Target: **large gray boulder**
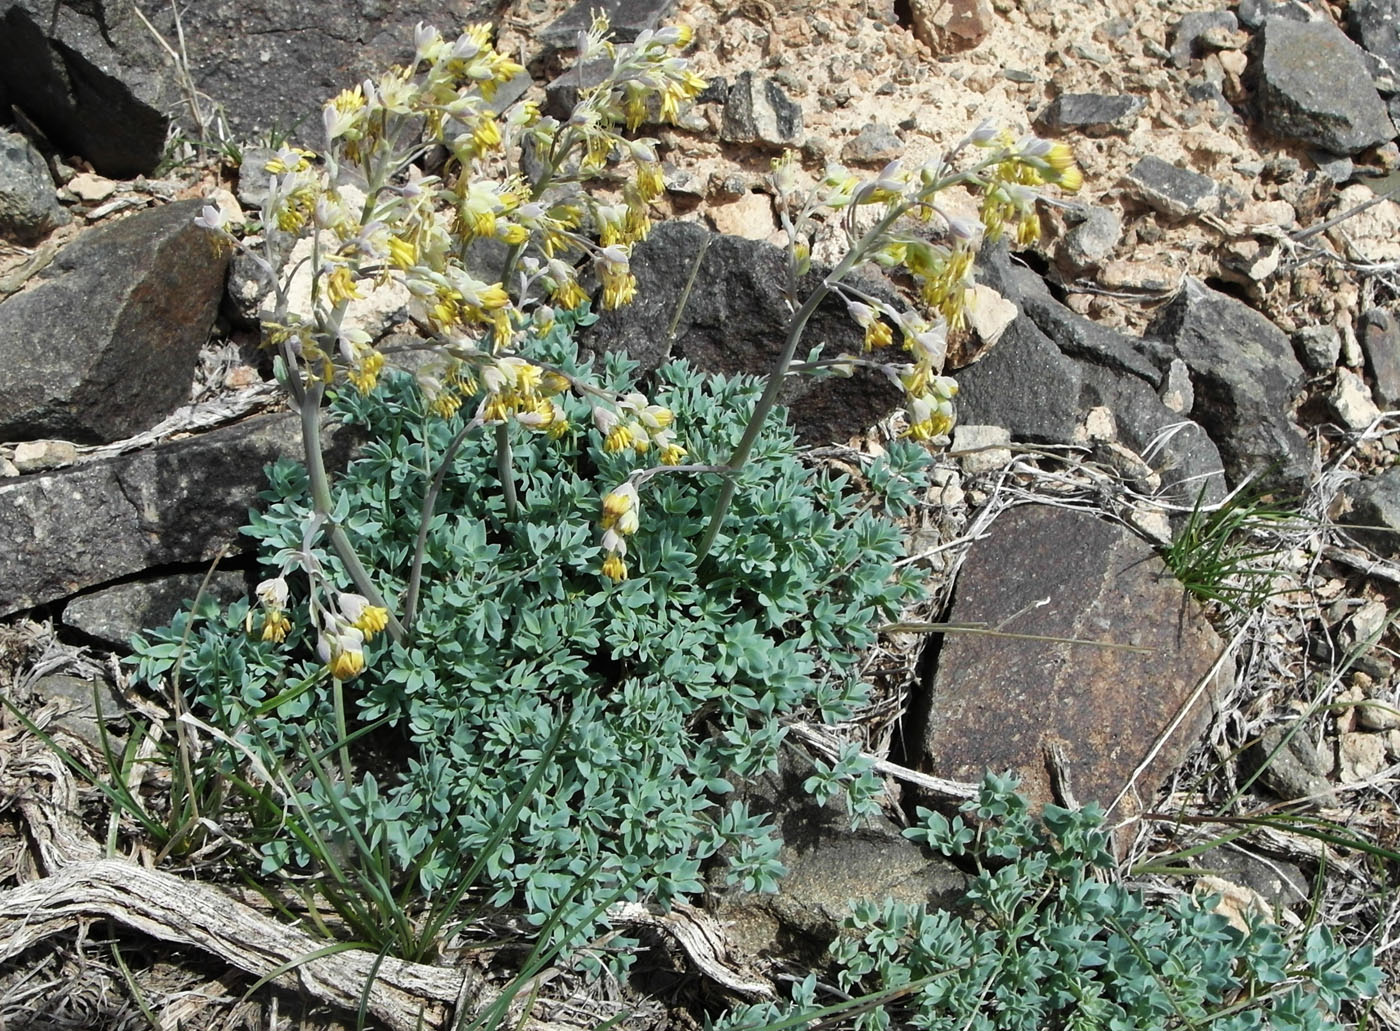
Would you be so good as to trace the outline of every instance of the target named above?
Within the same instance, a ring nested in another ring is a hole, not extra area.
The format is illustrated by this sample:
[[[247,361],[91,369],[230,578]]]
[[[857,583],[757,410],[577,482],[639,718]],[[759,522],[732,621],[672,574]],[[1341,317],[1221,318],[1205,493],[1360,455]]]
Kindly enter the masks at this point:
[[[226,548],[235,551],[249,542],[238,533],[265,482],[263,467],[281,457],[301,457],[300,422],[294,414],[262,415],[195,437],[47,473],[0,481],[0,617],[163,566],[208,563]],[[339,434],[333,440],[347,446],[352,434]]]
[[[66,247],[19,293],[0,303],[0,440],[56,437],[80,443],[97,443],[120,439],[154,424],[188,400],[199,351],[208,337],[223,289],[229,253],[215,236],[193,224],[201,202],[186,201],[149,209],[85,233]]]
[[[731,374],[767,375],[782,349],[792,312],[782,291],[788,275],[785,251],[767,243],[714,233],[695,223],[668,222],[657,226],[634,250],[630,264],[638,282],[636,300],[622,309],[605,313],[581,335],[580,342],[591,349],[625,352],[649,371],[671,358],[683,358],[705,371]],[[805,376],[792,376],[781,395],[799,435],[811,443],[843,442],[891,413],[902,397],[881,375],[862,370],[850,379],[816,379]],[[797,355],[800,361],[817,341],[825,344],[826,356],[862,352],[863,334],[840,300],[830,296],[814,314]],[[677,323],[674,343],[666,335],[692,271],[696,272],[691,294]],[[798,284],[796,296],[804,299],[821,281],[815,271]],[[888,286],[862,281],[862,288],[890,296]],[[697,270],[696,257],[707,239],[711,242]]]
[[[421,21],[452,37],[468,24],[494,21],[501,5],[489,0],[406,0],[392,3],[376,0],[352,4],[328,4],[312,0],[208,0],[180,6],[185,47],[193,80],[201,91],[220,102],[233,135],[240,140],[253,140],[270,135],[286,136],[315,149],[324,145],[320,107],[335,94],[412,57],[414,25]],[[167,5],[155,5],[149,16],[168,38],[174,38],[175,28]]]
[[[1337,154],[1353,154],[1391,140],[1397,133],[1384,104],[1374,87],[1361,49],[1328,21],[1301,23],[1280,15],[1265,18],[1251,67],[1257,80],[1255,100],[1263,127],[1279,136],[1303,142]]]
[[[44,0],[0,0],[0,98],[19,107],[62,151],[83,157],[105,176],[122,178],[151,173],[160,161],[166,141],[170,109],[180,98],[165,52],[138,17],[131,3],[114,0],[85,0],[81,3]]]

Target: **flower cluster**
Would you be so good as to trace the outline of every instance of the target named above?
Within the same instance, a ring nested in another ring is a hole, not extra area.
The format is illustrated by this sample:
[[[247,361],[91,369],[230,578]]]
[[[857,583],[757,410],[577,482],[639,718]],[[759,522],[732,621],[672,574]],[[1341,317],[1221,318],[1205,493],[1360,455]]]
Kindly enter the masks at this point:
[[[636,532],[639,526],[639,497],[635,486],[629,479],[605,495],[602,501],[601,524],[604,530],[602,544],[606,556],[602,566],[602,573],[614,581],[621,581],[627,577],[627,569],[624,561],[627,551],[626,538]]]
[[[995,238],[1011,228],[1020,245],[1032,243],[1040,231],[1035,205],[1046,185],[1074,192],[1083,182],[1069,146],[1028,136],[1019,139],[984,124],[946,154],[913,168],[896,159],[872,178],[864,179],[839,166],[830,166],[821,182],[805,193],[799,189],[791,152],[774,161],[772,179],[777,194],[779,215],[789,239],[791,268],[801,275],[809,263],[812,238],[820,222],[838,215],[848,240],[848,254],[824,285],[842,296],[851,317],[863,331],[866,353],[892,346],[896,328],[915,363],[898,365],[878,360],[837,359],[835,366],[848,368],[855,364],[875,365],[904,391],[909,436],[922,441],[940,438],[952,428],[955,384],[943,374],[948,332],[962,327],[974,295],[973,263],[981,238]],[[850,272],[867,263],[906,274],[914,283],[920,311],[908,311],[869,296],[843,281]],[[939,195],[953,186],[981,194],[980,222],[948,212],[940,204]],[[874,225],[861,231],[856,215],[862,208],[875,208],[879,216]],[[964,163],[966,154],[983,155]]]
[[[373,605],[360,594],[336,592],[334,607],[313,605],[319,629],[317,655],[337,680],[351,679],[365,668],[364,644],[388,626],[388,610]]]
[[[594,424],[603,437],[603,451],[614,454],[630,449],[638,455],[644,455],[653,447],[657,448],[660,465],[677,466],[686,456],[686,449],[675,442],[673,429],[674,413],[664,406],[649,403],[646,397],[639,393],[628,393],[619,400],[615,410],[600,406],[593,408]]]

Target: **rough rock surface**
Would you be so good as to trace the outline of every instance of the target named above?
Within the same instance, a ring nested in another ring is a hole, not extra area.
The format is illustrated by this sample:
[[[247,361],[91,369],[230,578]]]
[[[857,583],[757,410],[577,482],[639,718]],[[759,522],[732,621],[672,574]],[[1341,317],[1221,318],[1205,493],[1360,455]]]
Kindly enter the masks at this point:
[[[180,563],[207,563],[224,549],[240,547],[238,529],[246,522],[248,507],[265,482],[262,467],[280,457],[300,455],[299,421],[291,415],[265,415],[197,437],[53,472],[0,483],[0,615],[10,614],[156,567]]]
[[[51,3],[46,0],[5,0],[0,3],[0,90],[55,143],[88,161],[102,173],[116,178],[153,172],[164,150],[169,119],[167,109],[178,95],[164,55],[130,5],[112,0],[90,0],[84,3]]]
[[[44,159],[23,136],[0,129],[0,238],[8,238],[22,244],[32,243],[66,220],[67,216],[58,203],[55,186]]]
[[[1269,474],[1281,481],[1299,483],[1307,468],[1307,448],[1289,413],[1304,375],[1286,335],[1256,311],[1236,299],[1188,278],[1182,291],[1163,308],[1146,333],[1166,343],[1190,368],[1195,397],[1194,415],[1218,446],[1232,484],[1252,473]]]
[[[149,427],[188,399],[199,350],[206,341],[222,293],[228,256],[212,236],[192,223],[201,205],[194,200],[146,210],[88,232],[63,249],[24,291],[0,303],[0,440],[53,436],[84,443],[112,441]]]
[[[1278,135],[1306,142],[1337,154],[1352,154],[1391,140],[1397,133],[1373,84],[1359,48],[1334,25],[1322,21],[1302,24],[1285,17],[1266,17],[1260,33],[1256,72],[1258,79],[1256,101],[1263,126]]]
[[[730,143],[758,143],[774,146],[783,146],[799,141],[803,125],[801,108],[791,100],[781,86],[773,80],[756,76],[750,72],[742,72],[735,80],[729,91],[720,128],[720,139]]]
[[[266,0],[252,4],[234,0],[216,0],[180,8],[184,41],[193,80],[200,90],[219,101],[236,136],[246,140],[289,134],[315,148],[323,145],[320,106],[337,92],[411,57],[414,25],[421,20],[445,33],[455,33],[468,24],[492,20],[498,5],[490,0],[371,2],[349,5],[324,4],[310,0]],[[153,22],[169,40],[177,33],[165,6],[149,12]]]
[[[821,806],[801,786],[811,772],[810,761],[786,748],[780,754],[778,772],[761,777],[739,793],[755,814],[770,814],[783,843],[778,859],[788,870],[773,896],[726,890],[722,883],[713,883],[715,914],[724,924],[729,942],[747,957],[770,955],[795,947],[815,962],[834,937],[855,900],[879,901],[888,896],[909,904],[945,908],[957,904],[968,885],[967,875],[949,861],[930,857],[927,851],[904,837],[892,822],[881,817],[853,831],[843,802],[836,798]]]
[[[1394,559],[1400,558],[1400,466],[1394,466],[1348,489],[1347,494],[1351,502],[1351,510],[1346,520],[1349,535],[1382,556]]]
[[[639,282],[636,301],[623,309],[604,313],[580,338],[588,348],[623,350],[649,370],[669,357],[682,358],[707,371],[756,374],[768,372],[783,345],[790,314],[782,293],[787,267],[785,254],[768,243],[715,234],[692,222],[660,225],[633,251],[632,268]],[[801,436],[811,442],[843,441],[886,415],[898,401],[898,395],[880,375],[862,371],[850,379],[793,378],[783,395],[784,404],[796,402],[790,415]],[[813,316],[807,340],[825,340],[830,354],[861,351],[862,335],[839,300],[830,299]],[[665,331],[675,316],[675,308],[706,238],[710,239],[688,300],[677,324],[674,344],[667,341]],[[815,272],[802,285],[803,296],[818,284]]]
[[[1080,803],[1095,800],[1107,808],[1126,790],[1130,812],[1133,798],[1149,799],[1209,718],[1214,683],[1198,692],[1223,646],[1194,603],[1142,540],[1087,513],[1042,506],[1024,506],[1002,513],[964,559],[949,622],[980,624],[1026,638],[957,632],[942,636],[925,705],[911,713],[910,740],[918,743],[925,769],[937,776],[974,781],[987,769],[1016,771],[1034,802],[1064,802],[1066,785]],[[1063,782],[1057,780],[1047,749],[1064,748]],[[1165,734],[1167,743],[1153,755],[1156,744]]]
[[[167,625],[185,603],[198,597],[203,587],[203,595],[223,605],[247,596],[248,586],[243,572],[220,569],[207,578],[203,572],[181,574],[133,581],[95,590],[75,597],[64,606],[62,616],[65,625],[114,647],[126,648],[133,636],[148,628]]]

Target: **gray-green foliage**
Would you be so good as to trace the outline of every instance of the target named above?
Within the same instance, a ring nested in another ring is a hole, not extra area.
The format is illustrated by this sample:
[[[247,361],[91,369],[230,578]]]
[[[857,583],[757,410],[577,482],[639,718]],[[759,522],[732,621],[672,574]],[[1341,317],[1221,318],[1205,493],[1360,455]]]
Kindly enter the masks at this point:
[[[838,986],[850,1001],[820,1006],[815,974],[797,986],[792,1002],[733,1010],[720,1024],[724,1030],[807,1026],[813,1019],[848,1014],[858,1028],[912,1027],[934,1031],[1037,1031],[1048,1028],[1103,1031],[1208,1027],[1213,1031],[1319,1031],[1337,1026],[1334,1016],[1343,1002],[1375,995],[1381,978],[1369,947],[1349,951],[1324,927],[1313,927],[1295,956],[1275,925],[1257,922],[1246,935],[1211,908],[1216,900],[1182,896],[1168,905],[1148,906],[1141,895],[1112,879],[1113,864],[1099,806],[1070,810],[1047,805],[1042,824],[1032,818],[1013,778],[988,775],[977,799],[964,806],[968,821],[920,809],[921,824],[905,832],[944,854],[974,861],[977,871],[960,914],[891,901],[859,904],[830,950]]]
[[[414,632],[402,645],[378,638],[367,651],[367,672],[346,685],[351,729],[384,721],[352,747],[358,779],[334,788],[367,842],[428,893],[447,890],[467,858],[478,855],[539,760],[543,744],[563,720],[565,735],[513,831],[487,858],[485,872],[495,902],[522,901],[537,922],[559,906],[585,871],[595,884],[568,900],[583,913],[619,884],[663,900],[700,888],[701,864],[727,844],[731,877],[754,889],[771,889],[781,871],[770,825],[723,797],[734,782],[774,766],[785,714],[808,712],[830,721],[848,717],[867,696],[856,667],[879,622],[894,614],[918,583],[892,564],[903,553],[902,534],[886,515],[868,509],[842,479],[803,466],[790,428],[774,418],[742,472],[735,504],[709,557],[697,569],[693,550],[714,495],[715,475],[676,472],[651,478],[641,489],[642,525],[628,548],[632,577],[616,585],[599,574],[598,499],[634,469],[635,455],[606,453],[583,400],[564,401],[573,430],[561,441],[522,435],[513,449],[521,515],[506,517],[490,438],[469,440],[446,477],[426,551],[424,594]],[[304,602],[285,645],[258,641],[244,632],[245,604],[198,617],[180,663],[182,683],[196,711],[269,760],[297,768],[302,737],[328,752],[336,743],[333,687],[315,656]],[[363,427],[368,441],[337,483],[336,515],[389,599],[402,591],[428,476],[460,422],[430,416],[411,378],[398,375],[367,397],[344,394],[333,405],[340,418]],[[695,463],[723,463],[741,434],[761,383],[708,377],[676,364],[662,370],[651,396],[670,407]],[[268,564],[301,547],[311,514],[302,467],[284,461],[271,468],[267,503],[248,528]],[[925,456],[918,447],[897,443],[871,478],[889,511],[901,511],[921,481]],[[149,682],[172,672],[187,625],[184,617],[137,645],[138,674]],[[259,841],[269,870],[306,864],[311,857],[273,822],[247,832]],[[347,841],[321,779],[302,776],[296,787],[328,840]],[[874,779],[849,756],[823,777],[824,794],[844,783],[867,811]],[[563,319],[531,357],[579,372],[569,319]],[[633,390],[632,363],[610,356],[601,372],[606,388]],[[334,577],[342,568],[328,547],[314,553]],[[227,749],[209,759],[242,768],[243,756]]]

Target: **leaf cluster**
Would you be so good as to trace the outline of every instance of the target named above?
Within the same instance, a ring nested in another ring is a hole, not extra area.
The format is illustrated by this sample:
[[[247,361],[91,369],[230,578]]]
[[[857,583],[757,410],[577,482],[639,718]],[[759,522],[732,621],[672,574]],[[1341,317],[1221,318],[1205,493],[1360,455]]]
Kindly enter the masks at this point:
[[[1218,898],[1180,897],[1165,905],[1148,905],[1140,893],[1115,880],[1102,808],[1092,804],[1078,811],[1047,805],[1040,820],[1034,820],[1013,776],[987,775],[978,796],[952,818],[920,808],[920,823],[904,833],[938,851],[975,864],[976,874],[959,908],[937,911],[891,900],[858,904],[830,952],[843,1002],[820,1006],[815,974],[797,986],[792,1001],[733,1010],[719,1025],[723,1029],[793,1027],[824,1018],[850,1018],[861,1031],[880,1031],[893,1025],[940,1031],[1023,1031],[1046,1028],[1134,1031],[1144,1028],[1316,1031],[1338,1027],[1335,1016],[1343,1003],[1375,995],[1381,978],[1370,948],[1348,950],[1323,926],[1311,928],[1295,955],[1276,926],[1260,922],[1241,932],[1215,909]]]
[[[363,675],[343,685],[326,675],[314,652],[315,630],[304,602],[289,609],[292,631],[281,645],[245,633],[246,604],[156,633],[137,643],[137,676],[152,682],[179,670],[191,707],[241,746],[212,751],[208,758],[246,776],[247,754],[305,771],[294,783],[295,803],[332,851],[371,854],[428,894],[457,891],[463,866],[480,859],[480,883],[492,903],[522,905],[537,925],[565,904],[584,915],[618,892],[662,900],[700,890],[702,865],[727,845],[730,878],[760,891],[775,887],[778,843],[767,820],[724,798],[736,782],[773,768],[789,713],[846,720],[867,697],[857,666],[879,623],[893,616],[918,585],[916,575],[893,566],[904,550],[899,527],[848,491],[844,478],[807,469],[785,420],[770,419],[739,479],[736,500],[708,557],[698,564],[694,546],[710,511],[714,474],[666,471],[642,486],[646,519],[628,551],[635,573],[617,585],[598,574],[598,486],[623,481],[642,459],[635,452],[608,453],[583,401],[569,396],[571,434],[558,442],[535,436],[519,441],[512,456],[520,509],[510,517],[500,496],[492,441],[472,436],[451,462],[428,534],[423,595],[412,635],[400,643],[376,638]],[[434,416],[412,377],[394,374],[369,396],[347,391],[333,402],[337,416],[362,428],[369,441],[339,480],[333,514],[390,598],[403,591],[427,483],[461,421]],[[687,429],[686,445],[699,464],[723,464],[762,386],[752,379],[707,377],[677,363],[660,371],[653,393]],[[315,516],[303,468],[286,460],[271,468],[265,507],[247,527],[269,567],[306,545]],[[618,355],[589,370],[561,318],[538,346],[538,360],[621,393],[635,388],[633,365]],[[875,475],[888,510],[900,510],[921,482],[925,453],[897,442]],[[306,869],[318,851],[267,823],[254,835],[267,871]],[[297,756],[329,756],[343,744],[336,719],[343,688],[354,773],[349,780],[326,775]],[[826,772],[822,793],[870,779],[857,760]],[[342,573],[335,552],[313,543],[316,560],[334,577]]]

